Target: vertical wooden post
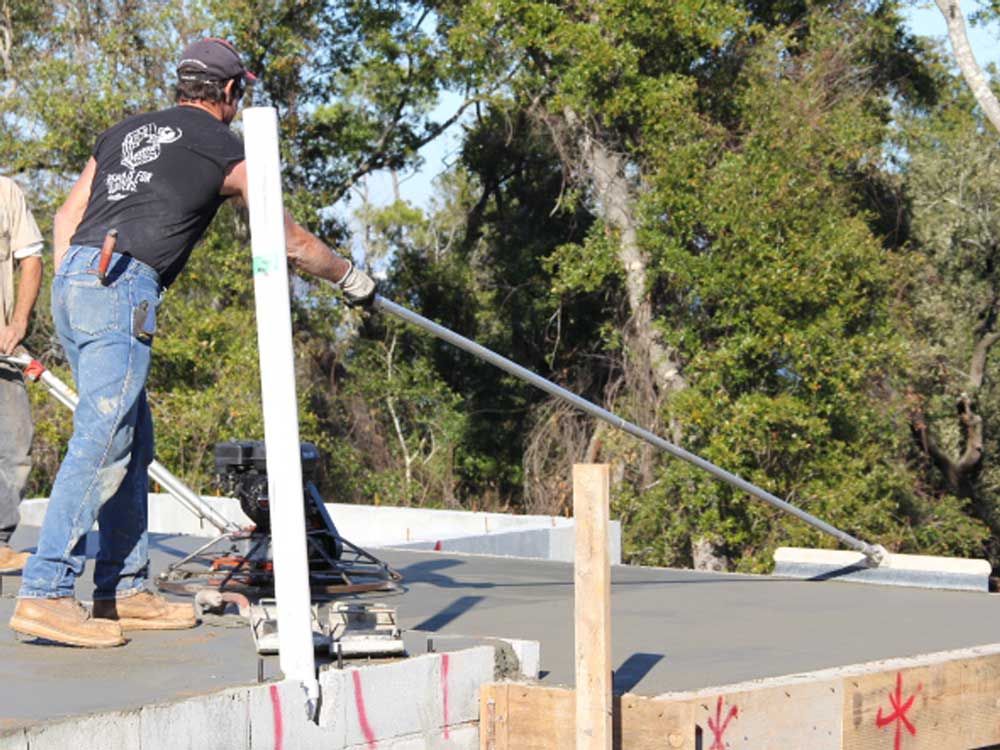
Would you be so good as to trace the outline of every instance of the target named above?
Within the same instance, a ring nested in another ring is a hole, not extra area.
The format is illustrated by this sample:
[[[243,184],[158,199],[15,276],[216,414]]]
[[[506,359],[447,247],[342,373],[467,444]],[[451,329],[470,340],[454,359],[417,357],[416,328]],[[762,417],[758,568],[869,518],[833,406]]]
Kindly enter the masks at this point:
[[[608,464],[575,464],[573,468],[573,485],[575,533],[574,602],[575,624],[576,703],[576,750],[612,750],[611,624],[610,609],[610,563],[608,547],[609,504],[610,488]]]

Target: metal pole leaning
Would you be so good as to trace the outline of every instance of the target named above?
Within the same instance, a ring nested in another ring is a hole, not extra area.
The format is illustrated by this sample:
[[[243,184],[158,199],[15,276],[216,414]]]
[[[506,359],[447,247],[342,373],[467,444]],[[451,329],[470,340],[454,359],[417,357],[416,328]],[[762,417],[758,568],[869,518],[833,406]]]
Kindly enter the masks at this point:
[[[154,460],[148,468],[148,475],[161,486],[184,507],[195,516],[205,519],[222,534],[238,532],[240,527],[220,514],[207,503],[180,479],[174,475],[162,464]],[[22,347],[18,347],[14,355],[6,356],[0,355],[0,359],[24,368],[25,375],[30,379],[40,381],[54,398],[72,411],[76,409],[79,399],[75,392],[37,360],[33,359]]]
[[[605,422],[705,471],[719,479],[801,520],[816,529],[835,538],[844,545],[861,553],[873,564],[878,565],[887,554],[883,547],[865,542],[692,453],[549,381],[504,357],[410,310],[376,294],[373,304],[374,308],[400,318],[546,392]]]

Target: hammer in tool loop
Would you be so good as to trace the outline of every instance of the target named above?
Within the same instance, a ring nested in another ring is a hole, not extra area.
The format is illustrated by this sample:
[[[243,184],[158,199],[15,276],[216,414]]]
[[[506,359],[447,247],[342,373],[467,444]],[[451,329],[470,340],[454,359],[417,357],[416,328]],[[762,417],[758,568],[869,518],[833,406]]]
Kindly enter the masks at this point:
[[[104,239],[100,253],[97,274],[101,284],[106,286],[109,282],[107,277],[107,273],[116,244],[118,233],[118,229],[111,229],[107,233]]]

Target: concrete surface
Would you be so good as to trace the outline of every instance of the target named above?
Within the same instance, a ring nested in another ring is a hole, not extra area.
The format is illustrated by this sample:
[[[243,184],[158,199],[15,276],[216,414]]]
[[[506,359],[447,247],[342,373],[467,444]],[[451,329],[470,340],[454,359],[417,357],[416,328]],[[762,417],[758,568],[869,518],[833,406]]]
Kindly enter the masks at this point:
[[[616,691],[653,695],[878,660],[999,642],[1000,598],[985,594],[898,589],[832,582],[815,582],[618,566],[613,571],[613,659],[616,669]],[[203,626],[195,630],[170,633],[136,633],[126,648],[96,651],[17,643],[9,630],[0,627],[0,728],[102,709],[127,709],[255,682],[256,660],[248,630]],[[573,659],[572,572],[570,564],[429,552],[385,550],[379,553],[404,574],[407,590],[401,595],[378,598],[398,607],[401,626],[435,638],[435,650],[445,650],[445,635],[497,636],[540,641],[542,680],[552,684],[571,684]],[[154,535],[151,552],[154,573],[201,541],[192,537]],[[9,578],[0,601],[0,617],[7,619],[14,605]],[[35,528],[20,527],[14,545],[30,547]],[[90,597],[90,566],[78,588],[81,599]],[[419,652],[424,636],[411,632],[408,643],[411,652]],[[267,677],[276,675],[276,659],[267,659]]]
[[[837,582],[820,582],[663,569],[616,566],[612,572],[612,634],[616,693],[630,691],[645,695],[715,686],[890,658],[911,656],[1000,642],[1000,596],[980,593],[920,590]],[[405,576],[410,590],[397,602],[404,627],[480,636],[495,635],[541,641],[541,669],[545,683],[573,684],[573,576],[570,564],[433,553],[391,553],[385,554]]]

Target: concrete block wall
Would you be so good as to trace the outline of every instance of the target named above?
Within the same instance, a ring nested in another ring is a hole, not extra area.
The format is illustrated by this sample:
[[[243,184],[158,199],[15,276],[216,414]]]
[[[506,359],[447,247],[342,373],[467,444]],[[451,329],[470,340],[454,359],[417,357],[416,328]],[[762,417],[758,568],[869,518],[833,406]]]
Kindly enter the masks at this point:
[[[439,539],[391,545],[395,548],[429,550],[558,561],[571,563],[574,559],[575,527],[570,523],[547,528],[523,529],[460,537],[443,536]],[[621,523],[612,520],[609,525],[609,558],[612,565],[621,565]]]
[[[440,549],[444,551],[572,562],[574,551],[574,520],[568,518],[412,508],[326,503],[327,508],[342,535],[361,547],[394,547],[408,549]],[[212,537],[218,533],[215,527],[199,519],[168,494],[150,494],[149,511],[149,530],[153,533],[179,534]],[[250,524],[236,499],[221,497],[204,497],[221,516],[243,526]],[[37,498],[23,501],[20,506],[21,524],[40,527],[48,499]],[[609,530],[610,557],[612,565],[621,563],[621,524],[612,520]]]
[[[322,702],[317,724],[306,719],[304,693],[298,683],[284,682],[241,687],[170,703],[145,706],[137,710],[107,712],[0,732],[0,750],[351,750],[357,749],[404,750],[436,748],[451,750],[476,750],[479,746],[479,694],[481,686],[496,679],[497,651],[489,645],[425,655],[390,663],[325,669],[320,674]]]

